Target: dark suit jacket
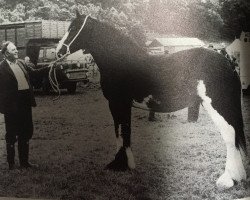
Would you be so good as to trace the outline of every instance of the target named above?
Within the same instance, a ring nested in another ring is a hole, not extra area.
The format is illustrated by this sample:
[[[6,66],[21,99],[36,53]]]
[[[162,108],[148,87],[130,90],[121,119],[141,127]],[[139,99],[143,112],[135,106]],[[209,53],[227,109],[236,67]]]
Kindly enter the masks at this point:
[[[0,113],[4,113],[3,114],[15,112],[17,108],[17,102],[18,88],[18,84],[16,78],[7,61],[3,60],[0,64]],[[30,106],[34,107],[36,106],[35,97],[34,99],[33,89],[30,83],[30,79],[29,75],[33,74],[40,73],[46,69],[47,68],[44,68],[37,70],[30,67],[26,65],[24,61],[19,59],[18,61],[17,59],[17,63],[23,71],[27,81],[29,85],[30,95]]]

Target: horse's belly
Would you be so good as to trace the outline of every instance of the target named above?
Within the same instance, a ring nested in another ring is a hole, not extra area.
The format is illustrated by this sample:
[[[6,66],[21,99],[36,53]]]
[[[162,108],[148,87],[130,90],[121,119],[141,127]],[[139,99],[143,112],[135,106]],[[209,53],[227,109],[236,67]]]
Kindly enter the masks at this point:
[[[150,111],[166,113],[169,112],[174,112],[189,106],[190,105],[191,105],[194,100],[191,99],[194,99],[192,95],[183,95],[183,97],[175,96],[164,98],[158,98],[151,95],[150,95],[146,97],[145,97],[142,102],[133,101],[133,107],[139,108],[144,110],[148,110]]]

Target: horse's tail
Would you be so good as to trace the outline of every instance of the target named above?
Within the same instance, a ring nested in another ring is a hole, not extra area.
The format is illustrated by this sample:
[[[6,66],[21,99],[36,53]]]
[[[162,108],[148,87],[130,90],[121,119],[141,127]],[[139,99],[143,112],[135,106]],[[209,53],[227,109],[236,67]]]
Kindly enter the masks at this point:
[[[240,149],[238,148],[241,148],[246,154],[246,141],[244,131],[244,126],[242,116],[241,117],[239,120],[239,123],[237,129],[235,130],[236,132],[235,142],[236,148]]]
[[[234,69],[234,77],[236,80],[238,84],[237,90],[236,94],[238,98],[237,105],[238,103],[238,110],[239,114],[236,120],[235,133],[235,145],[237,149],[239,149],[241,148],[246,155],[247,153],[246,140],[244,132],[244,125],[242,113],[242,103],[241,105],[242,90],[240,78],[237,72]]]
[[[235,132],[236,133],[235,140],[235,145],[237,149],[242,149],[245,154],[247,154],[246,141],[246,140],[244,132],[244,126],[242,114],[239,117],[237,127],[236,125]]]

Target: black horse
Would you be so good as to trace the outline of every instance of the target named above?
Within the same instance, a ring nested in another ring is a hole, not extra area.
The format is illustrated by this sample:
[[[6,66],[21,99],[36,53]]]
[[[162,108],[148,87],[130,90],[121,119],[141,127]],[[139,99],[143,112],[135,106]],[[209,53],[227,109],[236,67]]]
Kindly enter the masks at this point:
[[[60,57],[68,53],[72,53],[80,49],[90,52],[94,58],[99,68],[101,76],[101,85],[104,95],[108,101],[110,110],[113,117],[118,149],[114,161],[107,165],[107,169],[119,170],[134,169],[135,165],[132,152],[130,147],[131,125],[131,107],[133,106],[158,112],[172,112],[191,106],[202,104],[214,122],[218,127],[226,144],[227,150],[227,160],[224,174],[217,180],[217,186],[228,187],[234,186],[234,180],[239,181],[246,179],[246,175],[241,156],[241,152],[246,151],[246,143],[244,135],[242,114],[241,107],[241,85],[237,73],[233,71],[227,59],[216,52],[203,48],[196,48],[182,51],[166,56],[151,56],[146,53],[144,49],[134,42],[127,36],[105,23],[99,21],[88,16],[80,15],[77,11],[77,16],[72,22],[67,32],[60,42],[57,48],[57,55]]]

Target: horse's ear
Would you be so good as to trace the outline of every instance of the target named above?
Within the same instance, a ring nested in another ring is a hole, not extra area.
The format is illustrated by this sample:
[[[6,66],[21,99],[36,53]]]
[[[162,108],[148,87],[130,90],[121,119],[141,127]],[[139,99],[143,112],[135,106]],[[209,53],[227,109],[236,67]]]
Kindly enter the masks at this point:
[[[78,9],[76,9],[76,18],[79,18],[81,16]]]

